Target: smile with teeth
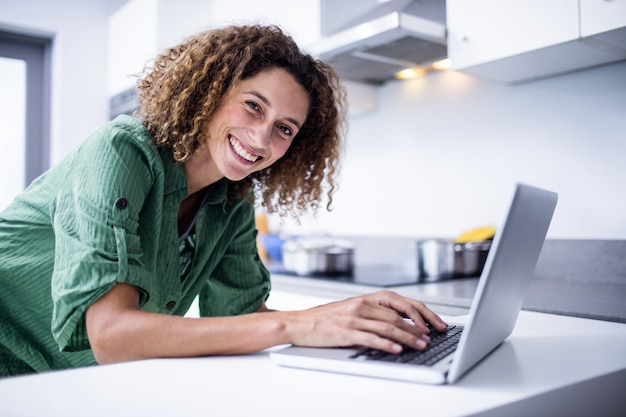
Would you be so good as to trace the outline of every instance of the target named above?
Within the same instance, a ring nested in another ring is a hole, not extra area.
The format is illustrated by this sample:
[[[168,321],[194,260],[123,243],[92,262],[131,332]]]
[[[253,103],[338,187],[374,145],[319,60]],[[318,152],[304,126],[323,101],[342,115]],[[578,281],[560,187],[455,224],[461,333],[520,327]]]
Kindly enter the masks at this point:
[[[237,155],[246,160],[250,162],[255,162],[259,159],[259,155],[254,155],[248,152],[241,144],[238,140],[233,137],[229,135],[229,140],[231,147]]]

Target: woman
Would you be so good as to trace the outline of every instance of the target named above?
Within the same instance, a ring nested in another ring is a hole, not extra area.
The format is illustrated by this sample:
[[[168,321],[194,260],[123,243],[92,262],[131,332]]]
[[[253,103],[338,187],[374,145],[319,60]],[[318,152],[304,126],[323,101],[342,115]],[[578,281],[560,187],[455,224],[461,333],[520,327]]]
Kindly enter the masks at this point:
[[[343,116],[343,94],[332,68],[300,52],[296,44],[276,27],[242,26],[204,32],[159,55],[138,83],[141,121],[123,115],[96,132],[64,160],[32,183],[0,216],[0,375],[9,375],[148,358],[251,353],[274,345],[290,343],[308,346],[341,346],[358,344],[400,353],[402,344],[423,349],[429,340],[425,320],[442,331],[446,324],[422,303],[385,291],[296,312],[270,312],[264,303],[270,292],[269,274],[257,255],[253,205],[255,197],[270,213],[295,214],[317,208],[326,188],[330,205],[335,186],[341,144],[340,129]],[[196,296],[199,300],[201,319],[182,318]]]

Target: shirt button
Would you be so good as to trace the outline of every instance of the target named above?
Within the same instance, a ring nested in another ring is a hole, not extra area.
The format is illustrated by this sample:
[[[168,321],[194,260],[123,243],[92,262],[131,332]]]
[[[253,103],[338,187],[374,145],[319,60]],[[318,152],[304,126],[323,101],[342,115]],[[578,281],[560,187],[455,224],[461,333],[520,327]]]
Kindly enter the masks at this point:
[[[166,308],[169,310],[172,310],[176,305],[176,301],[172,301],[174,300],[170,301],[166,304]]]
[[[116,207],[120,209],[124,209],[128,206],[128,202],[127,199],[122,197],[123,198],[118,198],[115,203]]]

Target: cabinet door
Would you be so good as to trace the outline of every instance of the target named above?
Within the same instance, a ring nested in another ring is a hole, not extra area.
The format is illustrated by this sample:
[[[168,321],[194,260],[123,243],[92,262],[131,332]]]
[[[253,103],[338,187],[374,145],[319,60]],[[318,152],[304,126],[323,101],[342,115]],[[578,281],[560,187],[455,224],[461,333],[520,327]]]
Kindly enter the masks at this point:
[[[626,0],[580,0],[581,28],[581,36],[586,37],[616,29],[626,27]],[[626,44],[622,46],[626,49]]]
[[[364,15],[382,4],[376,0],[320,0],[320,4],[321,20],[320,24],[322,36],[329,36],[347,28]]]
[[[262,1],[254,0],[230,0],[228,1],[212,1],[212,20],[219,26],[232,23],[236,24],[247,23],[275,24],[280,26],[284,31],[291,35],[300,46],[305,48],[312,43],[318,40],[320,36],[320,5],[319,0],[266,0]]]
[[[448,52],[454,69],[460,69],[496,60],[573,40],[579,38],[579,23],[578,0],[447,0]]]
[[[158,51],[157,40],[158,31],[156,18],[158,13],[156,1],[132,0],[121,7],[108,18],[108,57],[109,61],[108,70],[108,90],[109,96],[114,96],[134,87],[137,79],[131,75],[139,73]]]

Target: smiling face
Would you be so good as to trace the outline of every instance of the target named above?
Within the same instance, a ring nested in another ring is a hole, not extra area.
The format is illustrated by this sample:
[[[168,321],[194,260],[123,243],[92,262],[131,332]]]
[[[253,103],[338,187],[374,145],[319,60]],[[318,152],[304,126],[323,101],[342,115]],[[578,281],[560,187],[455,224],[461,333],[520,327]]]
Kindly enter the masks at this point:
[[[263,71],[253,77],[243,80],[226,95],[209,122],[206,134],[208,146],[201,149],[186,165],[188,188],[190,194],[224,177],[234,181],[243,179],[252,173],[269,167],[286,153],[294,138],[304,123],[309,109],[309,96],[305,89],[286,71],[280,68],[273,68]]]

